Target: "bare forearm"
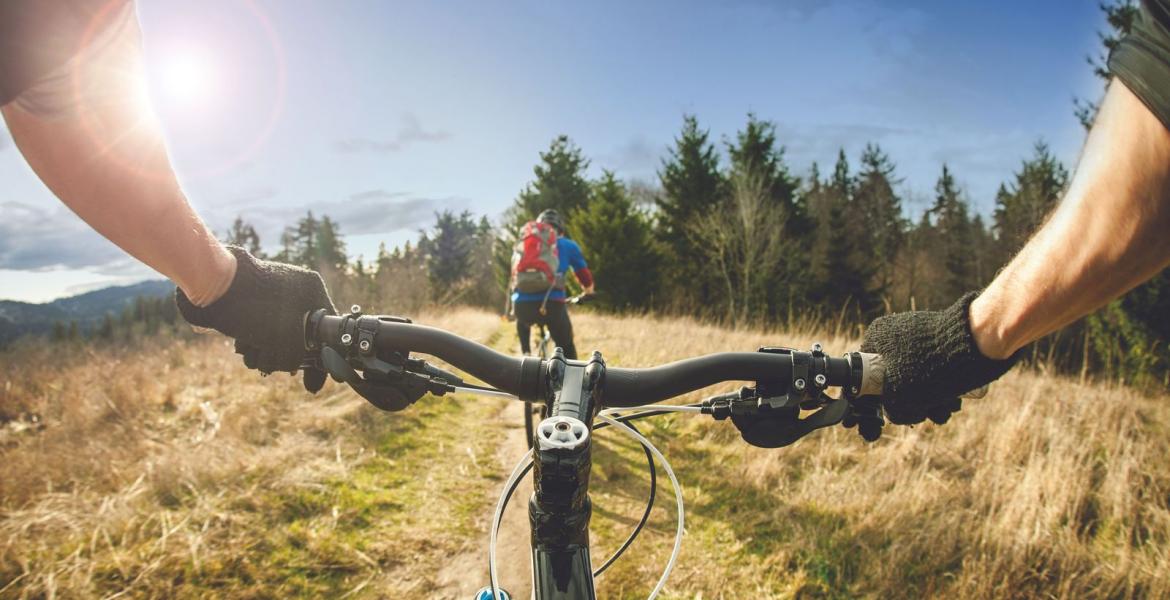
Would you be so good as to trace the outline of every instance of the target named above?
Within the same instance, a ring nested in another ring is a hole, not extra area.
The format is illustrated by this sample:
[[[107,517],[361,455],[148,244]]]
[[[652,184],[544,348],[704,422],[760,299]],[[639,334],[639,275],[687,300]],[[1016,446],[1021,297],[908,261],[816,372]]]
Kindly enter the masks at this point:
[[[39,114],[14,102],[1,109],[14,141],[36,173],[60,199],[93,228],[133,256],[174,281],[193,299],[206,304],[224,293],[234,274],[235,262],[188,203],[177,182],[161,134],[143,91],[140,49],[136,24],[131,20],[112,43],[78,61],[76,89],[85,90],[85,96],[50,114]]]
[[[176,181],[157,131],[137,131],[120,136],[110,135],[95,136],[78,118],[42,119],[14,106],[7,106],[2,110],[14,140],[32,167],[51,190],[84,221],[123,250],[174,281],[190,296],[208,302],[222,294],[234,270],[234,259],[226,252],[187,202]],[[103,140],[117,140],[107,145]]]
[[[1110,87],[1089,137],[1067,195],[1049,220],[971,306],[971,328],[981,351],[990,358],[1005,358],[1019,348],[1082,317],[1153,276],[1170,262],[1170,132],[1123,84],[1115,81]]]

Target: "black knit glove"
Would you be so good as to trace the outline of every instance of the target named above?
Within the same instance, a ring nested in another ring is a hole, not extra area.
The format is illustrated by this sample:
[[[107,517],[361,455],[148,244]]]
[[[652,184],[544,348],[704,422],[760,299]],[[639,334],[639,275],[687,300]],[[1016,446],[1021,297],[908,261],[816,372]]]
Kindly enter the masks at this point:
[[[227,249],[237,258],[237,271],[229,288],[223,296],[205,308],[195,306],[180,289],[176,289],[176,301],[181,314],[192,325],[214,329],[236,339],[236,351],[243,355],[245,365],[266,374],[276,371],[297,372],[306,353],[304,341],[304,316],[310,311],[325,307],[332,315],[336,312],[319,273],[299,267],[257,259],[242,248],[228,245]],[[325,381],[322,373],[305,371],[305,387],[315,393]]]
[[[899,424],[916,424],[928,418],[941,425],[961,407],[959,396],[996,380],[1010,369],[1018,359],[1019,352],[1004,361],[986,358],[977,348],[970,329],[969,308],[977,293],[973,292],[964,296],[944,311],[922,311],[894,314],[876,319],[866,330],[860,350],[881,355],[885,365],[885,374],[881,404],[891,422]]]

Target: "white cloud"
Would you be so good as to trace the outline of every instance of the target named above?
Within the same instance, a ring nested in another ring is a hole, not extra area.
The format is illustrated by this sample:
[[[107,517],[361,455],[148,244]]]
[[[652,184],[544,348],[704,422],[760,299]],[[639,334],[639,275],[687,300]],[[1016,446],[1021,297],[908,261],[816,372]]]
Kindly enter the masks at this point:
[[[126,256],[121,250],[91,229],[74,214],[62,207],[44,208],[18,202],[11,201],[0,203],[0,268],[23,270],[41,270],[62,267],[91,267],[109,264]]]
[[[244,206],[223,206],[210,209],[204,217],[220,231],[225,230],[238,215],[256,229],[265,248],[275,248],[284,229],[294,224],[311,210],[316,218],[327,216],[337,223],[343,236],[385,234],[406,231],[415,232],[432,224],[435,212],[447,209],[460,210],[470,208],[472,204],[469,199],[458,197],[443,197],[437,198],[414,196],[407,192],[372,189],[354,193],[342,200],[298,204],[269,202]]]
[[[378,139],[363,137],[357,137],[342,139],[335,143],[335,148],[338,152],[350,154],[355,153],[372,153],[381,154],[397,152],[414,143],[446,141],[452,137],[450,133],[442,130],[425,130],[416,116],[410,113],[402,115],[402,120],[399,128],[395,134],[388,138]]]

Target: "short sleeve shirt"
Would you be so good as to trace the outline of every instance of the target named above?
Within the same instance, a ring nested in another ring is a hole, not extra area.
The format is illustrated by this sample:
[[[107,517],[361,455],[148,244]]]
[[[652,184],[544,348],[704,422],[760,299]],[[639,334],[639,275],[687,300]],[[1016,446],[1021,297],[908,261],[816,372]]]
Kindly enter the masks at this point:
[[[58,72],[71,60],[90,46],[108,43],[112,31],[121,31],[136,27],[134,16],[132,0],[0,0],[0,106],[6,105],[34,86]]]
[[[1125,84],[1151,111],[1166,127],[1170,129],[1170,0],[1142,0],[1137,18],[1129,35],[1123,38],[1109,59],[1108,66],[1111,73]]]

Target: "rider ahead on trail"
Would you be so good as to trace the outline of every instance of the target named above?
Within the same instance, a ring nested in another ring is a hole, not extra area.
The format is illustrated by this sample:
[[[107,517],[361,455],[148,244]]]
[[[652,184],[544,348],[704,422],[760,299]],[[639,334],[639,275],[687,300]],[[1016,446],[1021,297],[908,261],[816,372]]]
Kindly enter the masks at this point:
[[[551,209],[541,212],[535,222],[550,225],[556,232],[556,254],[558,261],[551,289],[541,292],[523,292],[513,287],[512,298],[522,353],[530,354],[530,329],[533,324],[541,324],[547,326],[554,342],[562,348],[567,358],[576,359],[577,354],[573,338],[572,326],[566,305],[566,279],[569,269],[573,271],[586,294],[592,293],[594,281],[578,243],[566,237],[564,223],[561,216],[557,211]]]

